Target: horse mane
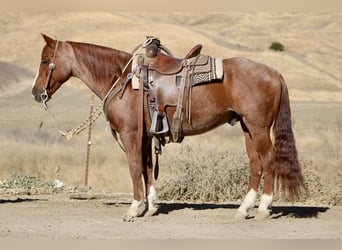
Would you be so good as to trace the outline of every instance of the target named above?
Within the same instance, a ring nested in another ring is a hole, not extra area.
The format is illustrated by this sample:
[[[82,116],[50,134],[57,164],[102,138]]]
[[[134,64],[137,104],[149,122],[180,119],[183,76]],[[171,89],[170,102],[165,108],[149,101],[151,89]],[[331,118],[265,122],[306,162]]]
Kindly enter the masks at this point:
[[[122,51],[102,46],[93,44],[76,42],[67,41],[67,43],[71,45],[74,51],[77,61],[82,65],[88,68],[94,79],[112,79],[120,76],[121,72],[128,62],[132,55],[129,53]]]

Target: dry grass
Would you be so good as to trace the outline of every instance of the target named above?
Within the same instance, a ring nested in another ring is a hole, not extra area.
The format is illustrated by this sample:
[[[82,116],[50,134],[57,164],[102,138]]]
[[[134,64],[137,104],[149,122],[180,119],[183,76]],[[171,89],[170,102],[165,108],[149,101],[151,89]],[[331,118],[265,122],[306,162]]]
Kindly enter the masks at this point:
[[[14,176],[22,176],[32,177],[42,181],[51,182],[57,179],[63,182],[67,188],[72,188],[83,187],[85,178],[86,139],[83,137],[70,142],[65,141],[61,138],[57,140],[45,139],[35,137],[30,141],[15,141],[8,139],[2,137],[0,143],[1,152],[0,153],[0,181],[10,180]],[[131,188],[126,159],[123,153],[112,143],[105,146],[97,144],[96,139],[91,149],[88,181],[89,185],[99,191],[103,190],[107,192],[129,192]]]

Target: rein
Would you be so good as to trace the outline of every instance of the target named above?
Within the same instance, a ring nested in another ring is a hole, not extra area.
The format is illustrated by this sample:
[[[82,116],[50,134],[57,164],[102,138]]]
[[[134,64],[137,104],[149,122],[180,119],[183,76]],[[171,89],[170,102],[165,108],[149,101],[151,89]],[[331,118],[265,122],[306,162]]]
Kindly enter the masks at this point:
[[[73,136],[77,135],[94,123],[100,116],[104,112],[99,108],[104,107],[103,109],[106,113],[106,108],[105,103],[109,103],[111,99],[122,91],[123,92],[127,84],[132,78],[135,72],[135,71],[128,73],[124,84],[119,86],[116,90],[115,88],[122,77],[125,71],[134,58],[138,53],[139,50],[143,48],[151,42],[151,39],[147,39],[147,41],[136,49],[134,53],[122,71],[121,74],[114,83],[100,103],[89,116],[87,119],[82,122],[79,126],[74,129],[70,130],[66,132],[59,129],[58,128],[55,122],[55,116],[51,110],[51,109],[47,103],[48,99],[49,99],[48,95],[47,90],[49,86],[52,75],[52,72],[56,69],[55,62],[59,41],[57,40],[52,61],[49,65],[49,71],[41,96],[42,103],[44,108],[48,113],[51,118],[53,126],[61,136],[65,136],[69,141]],[[119,97],[121,98],[123,94]]]

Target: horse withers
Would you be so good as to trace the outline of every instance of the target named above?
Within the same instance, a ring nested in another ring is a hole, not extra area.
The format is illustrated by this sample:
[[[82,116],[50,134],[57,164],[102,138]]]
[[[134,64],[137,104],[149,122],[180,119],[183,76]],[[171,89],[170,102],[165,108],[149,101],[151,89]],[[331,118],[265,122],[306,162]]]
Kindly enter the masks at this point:
[[[264,218],[269,216],[275,184],[279,185],[293,200],[299,195],[304,183],[298,158],[291,122],[291,115],[288,91],[283,78],[277,71],[263,64],[243,58],[228,58],[223,60],[223,80],[212,80],[209,84],[203,84],[193,87],[191,91],[191,124],[186,119],[182,120],[182,132],[184,136],[200,134],[232,121],[239,121],[245,137],[246,147],[250,165],[250,177],[247,194],[237,211],[236,218],[247,218],[249,209],[255,206],[257,198],[257,192],[262,176],[264,176],[264,184],[256,218]],[[133,185],[133,201],[123,219],[127,220],[146,214],[154,214],[158,211],[155,203],[157,195],[154,185],[152,157],[152,149],[148,132],[151,122],[143,103],[144,94],[140,87],[139,91],[126,86],[127,78],[131,72],[132,54],[122,51],[92,44],[55,40],[42,33],[45,43],[41,55],[41,62],[32,89],[32,94],[36,101],[46,103],[59,88],[65,82],[71,77],[78,77],[102,100],[108,98],[108,92],[116,93],[108,103],[106,117],[114,134],[118,133],[126,154]],[[166,109],[167,116],[172,118],[175,108]],[[270,137],[273,130],[273,143]],[[147,208],[144,202],[147,197]]]

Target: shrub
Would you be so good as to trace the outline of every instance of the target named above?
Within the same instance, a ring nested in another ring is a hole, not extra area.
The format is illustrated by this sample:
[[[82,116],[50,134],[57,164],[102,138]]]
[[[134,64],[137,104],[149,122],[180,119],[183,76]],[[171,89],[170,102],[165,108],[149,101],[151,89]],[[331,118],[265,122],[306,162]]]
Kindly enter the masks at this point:
[[[21,176],[13,174],[12,173],[8,181],[5,181],[1,182],[0,180],[0,188],[7,189],[12,189],[19,188],[26,189],[45,188],[54,188],[54,183],[52,182],[46,182],[38,180],[36,177],[28,176]]]
[[[270,49],[276,51],[284,51],[285,47],[284,49],[284,45],[278,42],[272,42],[272,43],[269,48]]]
[[[193,148],[186,144],[183,144],[180,152],[172,160],[168,160],[166,164],[162,163],[163,172],[166,168],[169,173],[160,177],[157,183],[157,187],[159,191],[159,198],[163,200],[214,201],[240,200],[246,194],[249,176],[249,172],[248,159],[244,153],[238,154],[231,154],[226,151],[219,152],[215,151],[209,151],[199,148]]]

